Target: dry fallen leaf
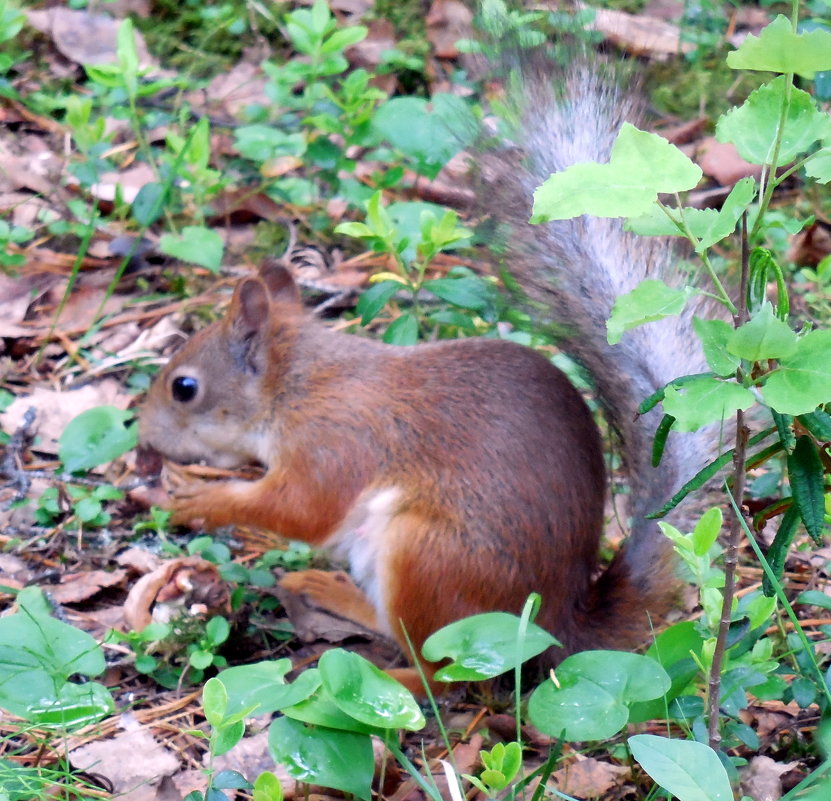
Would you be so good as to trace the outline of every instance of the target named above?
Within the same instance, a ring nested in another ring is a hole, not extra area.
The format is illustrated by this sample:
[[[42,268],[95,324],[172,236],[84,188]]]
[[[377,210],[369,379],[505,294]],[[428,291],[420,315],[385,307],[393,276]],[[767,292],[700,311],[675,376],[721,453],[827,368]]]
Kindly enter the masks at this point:
[[[741,793],[750,797],[755,801],[777,801],[782,795],[781,776],[788,772],[798,765],[798,762],[779,763],[766,756],[760,755],[752,758],[747,766],[741,769]]]
[[[697,162],[705,174],[713,178],[723,187],[731,187],[740,179],[749,176],[758,178],[761,173],[761,166],[752,164],[743,160],[732,143],[721,143],[713,137],[708,137],[700,142],[697,154]]]
[[[609,763],[592,758],[583,758],[578,755],[576,760],[564,768],[554,773],[553,777],[557,782],[557,789],[569,795],[581,798],[593,798],[602,796],[613,788],[622,784],[631,774],[630,768]]]
[[[660,19],[640,14],[636,15],[621,11],[608,9],[597,9],[594,21],[588,27],[598,31],[613,43],[632,54],[641,56],[666,57],[692,51],[695,47],[694,43],[681,41],[679,27]]]
[[[30,25],[36,29],[51,36],[57,49],[69,60],[82,64],[116,64],[118,59],[116,54],[117,34],[120,22],[105,14],[96,14],[81,10],[73,10],[57,6],[44,10],[31,10],[25,11]],[[143,38],[139,31],[134,31],[140,67],[152,66],[155,62],[150,56]]]
[[[151,801],[156,797],[155,785],[165,776],[176,772],[180,765],[178,757],[155,740],[149,728],[142,727],[118,735],[112,738],[99,740],[74,749],[70,754],[73,767],[80,770],[86,770],[106,777],[111,781],[120,801]]]
[[[44,585],[44,589],[48,591],[54,600],[59,604],[76,603],[92,597],[105,588],[116,586],[122,582],[126,576],[126,570],[118,569],[113,571],[93,570],[87,570],[77,573],[69,573],[62,575],[59,584]]]
[[[80,413],[96,406],[111,405],[123,410],[127,408],[134,398],[123,391],[121,383],[113,379],[105,379],[99,382],[63,392],[36,386],[28,394],[19,396],[15,400],[0,417],[0,425],[6,432],[13,432],[18,429],[27,410],[31,407],[35,408],[37,415],[34,429],[40,438],[36,447],[36,451],[51,454],[57,454],[58,448],[57,441],[68,423]]]

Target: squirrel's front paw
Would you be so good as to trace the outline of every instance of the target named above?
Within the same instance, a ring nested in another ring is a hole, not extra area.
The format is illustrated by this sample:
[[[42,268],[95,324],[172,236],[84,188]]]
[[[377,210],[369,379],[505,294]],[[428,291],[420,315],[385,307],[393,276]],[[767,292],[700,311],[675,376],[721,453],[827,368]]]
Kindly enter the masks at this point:
[[[195,528],[203,525],[209,510],[213,505],[208,501],[213,490],[204,484],[191,483],[176,487],[168,508],[172,512],[171,521],[173,525],[191,526]]]

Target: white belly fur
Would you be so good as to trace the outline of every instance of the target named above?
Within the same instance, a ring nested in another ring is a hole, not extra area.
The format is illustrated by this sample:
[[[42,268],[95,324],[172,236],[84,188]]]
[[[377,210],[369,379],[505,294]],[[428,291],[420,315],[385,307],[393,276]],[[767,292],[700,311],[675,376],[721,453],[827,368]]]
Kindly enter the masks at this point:
[[[386,561],[383,557],[386,531],[397,510],[401,492],[397,487],[370,490],[361,495],[338,530],[327,542],[334,556],[348,562],[352,578],[367,596],[376,610],[379,628],[382,633],[391,634],[391,629],[386,612],[387,605],[381,589],[386,585],[383,574],[386,568]]]

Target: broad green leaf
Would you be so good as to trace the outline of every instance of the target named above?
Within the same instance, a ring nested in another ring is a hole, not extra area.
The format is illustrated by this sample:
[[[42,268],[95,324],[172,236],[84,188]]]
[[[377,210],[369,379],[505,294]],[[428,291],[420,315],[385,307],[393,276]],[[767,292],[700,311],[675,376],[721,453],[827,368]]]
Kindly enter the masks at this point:
[[[253,801],[283,801],[284,796],[281,783],[276,774],[266,771],[259,774],[254,782],[252,795]]]
[[[696,235],[701,239],[696,248],[696,252],[701,253],[711,246],[734,233],[738,220],[754,199],[756,192],[755,180],[750,177],[745,177],[737,182],[727,197],[718,213],[707,228]]]
[[[202,705],[206,720],[214,728],[218,727],[222,722],[226,715],[228,704],[228,694],[225,686],[219,679],[214,677],[209,679],[204,686],[202,696]]]
[[[634,757],[651,777],[662,787],[681,801],[733,801],[734,797],[726,771],[717,754],[708,746],[695,741],[675,740],[646,734],[629,737],[628,743]]]
[[[678,431],[695,431],[708,424],[722,421],[739,409],[746,410],[755,402],[754,395],[747,389],[735,383],[722,381],[714,377],[701,376],[678,387],[671,385],[667,388],[663,403],[665,412],[676,418],[676,426]]]
[[[773,157],[773,148],[786,89],[786,78],[782,75],[751,93],[743,105],[722,115],[716,126],[716,137],[721,142],[732,142],[745,160],[755,164],[768,164]],[[818,141],[831,135],[831,116],[818,110],[812,96],[791,86],[789,105],[784,124],[784,131],[776,166],[783,166],[808,150]]]
[[[397,281],[388,280],[372,284],[368,289],[363,292],[356,306],[356,311],[361,317],[361,324],[365,325],[374,320],[394,295],[402,289],[402,284]]]
[[[798,438],[794,451],[787,456],[788,476],[795,504],[807,531],[817,545],[821,545],[824,526],[824,469],[818,450],[810,436],[804,435]]]
[[[703,638],[697,629],[695,621],[682,621],[671,626],[659,634],[646,652],[645,656],[654,660],[663,667],[672,682],[664,696],[648,701],[632,703],[629,712],[629,723],[635,723],[666,716],[668,705],[690,686],[700,671],[692,655],[700,656],[703,645]],[[662,531],[668,524],[661,524]]]
[[[59,438],[59,456],[66,470],[72,473],[87,470],[113,460],[137,445],[137,427],[134,421],[134,413],[111,406],[98,406],[83,412],[72,419]]]
[[[245,730],[245,724],[243,720],[239,720],[225,724],[212,732],[211,743],[211,751],[214,755],[218,756],[226,753],[236,746],[243,737]]]
[[[374,760],[370,736],[320,727],[310,727],[298,721],[282,717],[273,722],[269,731],[269,750],[274,760],[285,768],[290,776],[295,780],[344,791],[367,801],[371,798],[370,787],[374,772]]]
[[[61,687],[56,699],[42,698],[29,705],[23,717],[36,726],[52,728],[60,730],[72,730],[95,723],[114,712],[115,706],[109,690],[97,682],[88,681],[83,683],[65,683]]]
[[[285,676],[291,669],[291,662],[287,659],[272,661],[263,661],[248,665],[235,666],[220,672],[215,680],[221,682],[227,692],[227,707],[226,714],[233,715],[253,707],[251,714],[256,715],[269,714],[295,704],[309,697],[320,685],[319,673],[312,671],[305,671],[291,684],[286,683]]]
[[[803,604],[815,606],[827,610],[831,610],[831,597],[824,592],[817,590],[808,590],[799,595],[794,602],[796,604]]]
[[[721,530],[723,520],[723,516],[720,508],[714,507],[705,512],[698,521],[692,533],[692,541],[694,553],[698,556],[704,556],[709,550],[715,542]]]
[[[767,378],[761,392],[766,403],[781,413],[795,415],[807,414],[814,411],[817,407],[831,400],[831,330],[815,330],[798,339],[796,352],[780,360],[779,365]]]
[[[66,703],[72,704],[92,702],[97,707],[99,698],[90,681],[85,685],[72,685],[67,690],[69,677],[75,675],[94,676],[102,673],[105,668],[104,658],[99,646],[89,634],[51,617],[40,590],[35,588],[26,588],[17,595],[19,611],[0,619],[0,707],[26,719],[30,708],[44,711],[50,706],[60,708]]]
[[[161,237],[159,243],[159,249],[166,254],[187,262],[199,265],[214,273],[218,273],[221,266],[224,247],[222,238],[216,231],[200,226],[185,226],[180,235],[166,234]]]
[[[161,216],[167,195],[164,185],[157,182],[148,182],[140,188],[132,204],[131,208],[133,217],[140,226],[146,227],[151,225]]]
[[[438,93],[428,101],[414,96],[392,98],[378,108],[372,119],[372,127],[376,134],[390,142],[394,147],[415,161],[418,170],[431,178],[458,152],[475,138],[478,126],[472,111],[461,98],[448,94]]]
[[[670,678],[657,662],[645,656],[616,651],[587,651],[569,656],[556,670],[557,684],[549,680],[536,689],[529,700],[528,709],[529,718],[542,732],[572,740],[587,740],[604,739],[614,735],[625,725],[629,718],[628,704],[646,701],[663,696],[670,687]]]
[[[683,222],[692,235],[699,238],[712,228],[718,219],[720,213],[715,209],[698,209],[690,207],[683,207],[679,208],[663,206],[656,203],[645,214],[627,219],[624,228],[642,236],[686,236],[683,227],[681,218],[683,213]]]
[[[727,345],[734,332],[733,327],[725,321],[716,319],[708,320],[696,317],[693,320],[693,329],[700,340],[708,365],[716,375],[724,377],[735,375],[737,369],[741,363],[741,359],[728,351]]]
[[[632,328],[678,314],[684,309],[690,290],[671,288],[660,280],[648,279],[643,281],[631,292],[619,296],[616,300],[607,324],[607,335],[609,344],[614,345],[620,341],[624,332]]]
[[[766,302],[756,311],[751,319],[734,331],[727,344],[728,351],[741,358],[753,362],[771,359],[782,359],[795,353],[797,346],[797,336],[787,324],[775,316],[771,304]]]
[[[490,285],[476,276],[455,278],[441,278],[429,280],[423,283],[423,288],[431,292],[441,299],[458,307],[475,311],[481,311],[488,308],[493,302],[494,293]]]
[[[333,649],[324,653],[319,662],[319,671],[324,685],[338,706],[348,715],[368,725],[380,728],[418,730],[425,726],[425,719],[411,693],[398,682],[358,654],[341,649]]]
[[[354,26],[334,31],[326,40],[320,48],[321,54],[329,54],[341,51],[361,41],[366,37],[368,30],[365,26]]]
[[[414,314],[410,312],[403,313],[391,323],[385,332],[382,338],[385,343],[406,346],[415,345],[418,341],[418,335],[419,331],[418,322]]]
[[[298,133],[288,134],[272,126],[260,125],[250,125],[238,128],[234,131],[236,148],[241,155],[256,162],[260,163],[283,156],[302,156],[306,149],[306,140],[303,134]]]
[[[430,636],[423,645],[422,653],[427,660],[437,662],[447,658],[453,661],[437,671],[434,678],[441,681],[474,681],[495,677],[515,667],[517,658],[520,617],[502,612],[491,612],[468,617],[444,627]],[[525,633],[520,661],[524,662],[558,643],[547,631],[530,622]]]
[[[383,730],[363,723],[343,711],[337,704],[332,696],[321,682],[318,668],[314,668],[304,671],[304,675],[311,672],[319,685],[313,693],[299,703],[283,708],[283,714],[295,720],[315,726],[362,734],[375,734],[383,737]]]
[[[812,155],[805,165],[805,173],[819,183],[824,184],[831,181],[831,147],[825,147]]]
[[[794,73],[811,80],[816,72],[831,69],[831,33],[821,29],[816,29],[806,33],[795,33],[788,18],[780,14],[776,19],[763,29],[759,36],[748,35],[737,50],[727,55],[727,63],[730,68],[783,73]]]
[[[642,131],[625,122],[614,144],[607,164],[587,163],[576,164],[550,177],[535,191],[532,223],[572,218],[585,214],[601,217],[634,217],[648,213],[660,193],[675,193],[693,188],[701,178],[701,169],[686,157],[680,150],[658,135]]]

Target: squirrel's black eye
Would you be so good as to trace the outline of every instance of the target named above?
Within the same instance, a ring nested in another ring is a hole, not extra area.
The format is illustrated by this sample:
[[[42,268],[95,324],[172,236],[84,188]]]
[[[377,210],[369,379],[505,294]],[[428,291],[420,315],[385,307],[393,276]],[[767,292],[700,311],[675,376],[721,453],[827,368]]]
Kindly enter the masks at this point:
[[[189,376],[179,376],[172,381],[171,388],[172,396],[175,401],[185,403],[191,401],[196,396],[198,389],[198,380]]]

